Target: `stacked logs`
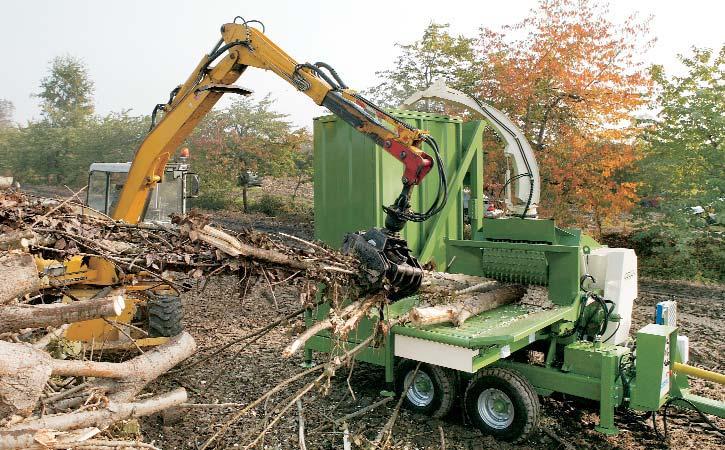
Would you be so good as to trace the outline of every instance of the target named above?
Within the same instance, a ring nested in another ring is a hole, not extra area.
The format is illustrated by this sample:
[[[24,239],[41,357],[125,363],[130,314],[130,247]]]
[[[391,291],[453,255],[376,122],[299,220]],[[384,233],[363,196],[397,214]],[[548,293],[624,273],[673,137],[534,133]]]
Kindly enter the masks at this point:
[[[55,331],[70,323],[90,319],[119,316],[125,306],[125,294],[119,289],[103,297],[66,303],[34,304],[34,300],[41,299],[42,284],[32,255],[16,250],[0,254],[0,276],[3,280],[0,296],[0,449],[41,448],[65,448],[83,441],[84,445],[91,445],[87,441],[119,420],[153,414],[186,401],[186,392],[182,389],[138,402],[135,396],[149,383],[191,355],[196,349],[193,337],[183,332],[162,345],[124,362],[104,362],[90,358],[78,360],[54,358],[47,350]],[[97,441],[97,446],[102,449],[104,441]]]
[[[147,444],[99,439],[98,435],[118,421],[154,414],[187,401],[186,392],[182,389],[140,400],[136,396],[152,381],[191,355],[197,346],[190,334],[182,333],[160,346],[122,362],[102,361],[97,350],[73,355],[76,359],[55,357],[54,346],[59,343],[68,324],[91,319],[116,318],[126,307],[126,295],[121,285],[95,298],[75,301],[66,296],[63,288],[54,287],[49,276],[39,274],[36,257],[42,256],[42,248],[67,247],[53,234],[36,231],[32,225],[53,220],[58,227],[62,221],[53,214],[69,214],[70,210],[62,207],[52,211],[59,203],[33,202],[16,192],[0,192],[0,450],[25,449],[75,448],[79,446],[90,449],[115,448],[154,448]]]

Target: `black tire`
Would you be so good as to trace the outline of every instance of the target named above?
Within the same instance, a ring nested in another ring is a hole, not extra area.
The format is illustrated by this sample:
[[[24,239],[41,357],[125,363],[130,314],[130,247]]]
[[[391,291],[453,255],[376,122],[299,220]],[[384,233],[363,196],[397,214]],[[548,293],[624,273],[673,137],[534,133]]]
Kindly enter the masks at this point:
[[[182,303],[180,297],[171,295],[154,295],[149,297],[147,302],[148,318],[148,331],[150,337],[172,337],[180,334],[183,330],[183,323],[182,325],[183,313]]]
[[[480,371],[472,378],[465,393],[464,404],[465,410],[469,419],[483,434],[490,435],[497,439],[514,443],[523,441],[526,437],[538,427],[540,411],[540,406],[537,395],[533,387],[523,376],[513,370],[498,368],[488,368]]]
[[[403,405],[408,409],[415,412],[437,418],[444,417],[449,413],[457,395],[457,385],[455,372],[449,369],[421,362],[416,375],[416,380],[419,384],[411,383],[408,392],[404,393],[404,388],[418,365],[418,361],[404,360],[396,368],[395,385],[397,395],[404,395]]]

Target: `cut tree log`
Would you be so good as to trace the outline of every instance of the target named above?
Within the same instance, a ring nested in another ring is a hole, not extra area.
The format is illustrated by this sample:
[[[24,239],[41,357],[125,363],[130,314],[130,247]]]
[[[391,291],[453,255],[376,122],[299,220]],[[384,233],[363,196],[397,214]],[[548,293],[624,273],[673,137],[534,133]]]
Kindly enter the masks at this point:
[[[410,322],[416,326],[423,326],[450,322],[457,326],[461,325],[470,317],[512,302],[521,299],[525,292],[525,287],[518,285],[508,285],[473,295],[463,295],[455,299],[455,303],[425,307],[413,308],[410,312]]]
[[[87,389],[107,393],[111,400],[123,402],[130,400],[149,383],[191,355],[197,349],[192,335],[183,332],[166,343],[130,360],[119,363],[52,359],[46,352],[32,348],[30,345],[0,341],[0,418],[13,414],[28,415],[36,404],[50,375],[69,376],[84,376],[113,379],[99,379],[89,383]]]
[[[306,342],[313,336],[322,331],[338,327],[344,327],[346,321],[351,317],[349,316],[361,310],[362,306],[367,300],[360,300],[352,303],[340,311],[338,315],[334,310],[329,311],[330,318],[319,321],[308,328],[283,350],[282,354],[284,358],[289,358],[302,348]],[[369,307],[365,310],[366,314]],[[359,316],[358,320],[363,317]]]
[[[41,285],[35,260],[33,256],[27,253],[9,252],[0,255],[0,305],[5,304],[14,299],[23,295],[36,292],[40,289]]]
[[[170,392],[138,402],[122,402],[112,401],[104,408],[93,411],[86,411],[55,415],[50,415],[40,418],[14,424],[0,432],[0,441],[4,440],[11,432],[19,430],[36,430],[49,429],[62,431],[92,427],[104,429],[117,421],[151,415],[171,407],[179,405],[187,401],[186,389],[180,388]]]
[[[35,233],[32,230],[29,229],[25,230],[14,231],[0,235],[0,251],[19,250],[27,250],[29,246],[37,237]]]
[[[43,391],[44,386],[51,375],[50,356],[44,352],[36,350],[27,345],[0,341],[0,419],[13,414],[27,415],[31,413]]]
[[[0,318],[0,333],[19,330],[24,328],[55,327],[60,325],[98,318],[119,316],[126,306],[123,293],[116,292],[111,295],[101,298],[76,301],[69,303],[57,303],[45,305],[4,306]]]
[[[70,431],[72,432],[63,432],[43,429],[39,430],[21,430],[6,432],[0,442],[0,450],[14,450],[18,449],[29,450],[46,450],[56,448],[70,448],[69,444],[75,444],[83,442],[100,433],[102,431],[95,427],[91,427]]]
[[[81,376],[105,378],[110,378],[115,380],[96,380],[90,388],[101,387],[103,391],[110,392],[109,398],[116,401],[129,401],[148,384],[193,354],[196,349],[196,344],[192,336],[188,332],[184,332],[172,338],[168,342],[127,361],[120,363],[101,362],[70,360],[52,360],[52,375],[71,376]]]
[[[236,257],[241,256],[251,257],[271,263],[283,265],[293,269],[302,270],[310,269],[311,265],[303,261],[296,260],[282,253],[271,250],[256,247],[245,244],[234,237],[222,231],[205,224],[203,227],[195,228],[195,224],[189,220],[181,225],[180,229],[182,233],[186,233],[192,241],[200,240],[217,248],[228,255]]]

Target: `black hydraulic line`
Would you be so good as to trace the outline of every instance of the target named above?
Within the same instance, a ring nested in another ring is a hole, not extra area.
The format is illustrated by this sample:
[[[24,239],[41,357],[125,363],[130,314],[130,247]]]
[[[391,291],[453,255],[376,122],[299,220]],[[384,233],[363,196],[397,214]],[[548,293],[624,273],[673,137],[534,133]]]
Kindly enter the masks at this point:
[[[315,65],[308,63],[303,63],[297,65],[294,70],[293,75],[297,73],[301,68],[306,68],[310,70],[325,81],[327,83],[335,90],[340,90],[343,88],[320,68]]]
[[[426,212],[422,213],[410,212],[406,210],[408,206],[407,202],[410,190],[407,185],[392,207],[382,207],[387,213],[396,217],[400,221],[424,222],[441,211],[447,202],[448,198],[448,194],[447,177],[439,148],[436,141],[431,136],[427,135],[423,138],[433,150],[439,178],[439,184],[436,198]]]
[[[166,105],[167,104],[157,104],[153,109],[151,115],[151,122],[149,130],[149,132],[153,130],[156,124],[156,116],[158,112],[158,111],[162,110]]]
[[[348,89],[348,87],[341,78],[333,67],[326,63],[322,62],[316,62],[314,65],[320,68],[324,68],[328,70],[330,74],[337,82],[339,88],[344,89]]]
[[[266,33],[266,28],[264,24],[260,21],[255,19],[249,20],[244,19],[243,17],[238,15],[234,17],[233,23],[237,23],[237,19],[241,19],[241,24],[247,26],[252,23],[256,23],[260,25],[262,28],[262,33]]]
[[[663,420],[663,430],[664,428],[663,438],[666,439],[668,435],[667,415],[668,409],[674,402],[679,401],[686,403],[695,411],[696,411],[702,420],[708,424],[711,428],[725,438],[725,430],[718,427],[698,408],[695,404],[688,400],[683,398],[670,398],[664,405],[664,409],[662,414]],[[657,435],[659,436],[656,426],[656,422],[653,422],[655,429]]]

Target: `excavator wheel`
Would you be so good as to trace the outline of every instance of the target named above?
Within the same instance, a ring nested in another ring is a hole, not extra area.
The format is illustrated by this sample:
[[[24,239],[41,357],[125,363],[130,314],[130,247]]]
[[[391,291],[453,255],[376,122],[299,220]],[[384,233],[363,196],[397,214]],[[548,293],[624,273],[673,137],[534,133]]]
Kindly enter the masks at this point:
[[[149,296],[147,303],[148,319],[148,331],[150,337],[171,337],[180,334],[183,330],[183,326],[182,322],[183,316],[183,310],[180,296],[168,295],[154,295]]]

